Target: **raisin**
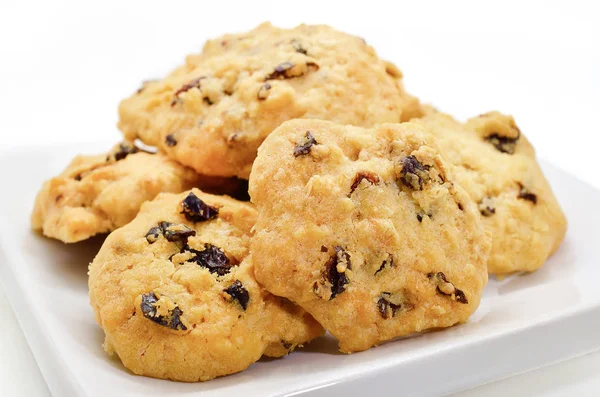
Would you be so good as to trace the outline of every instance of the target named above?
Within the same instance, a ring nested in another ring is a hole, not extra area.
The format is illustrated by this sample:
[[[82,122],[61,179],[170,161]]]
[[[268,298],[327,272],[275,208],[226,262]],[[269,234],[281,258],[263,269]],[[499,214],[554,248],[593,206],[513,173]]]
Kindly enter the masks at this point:
[[[328,248],[327,247],[322,245],[320,251],[324,253],[328,252]]]
[[[395,316],[398,310],[403,309],[404,305],[396,299],[394,299],[393,295],[389,292],[382,292],[377,302],[377,306],[380,313],[384,319],[388,319]]]
[[[171,147],[173,147],[177,145],[177,143],[178,143],[173,134],[168,134],[165,139],[165,142],[166,146]]]
[[[491,143],[499,152],[510,154],[514,154],[516,147],[517,142],[520,137],[520,131],[516,138],[505,137],[495,133],[489,135],[484,138],[487,142]]]
[[[271,84],[268,83],[264,83],[259,89],[257,93],[257,98],[260,100],[266,100],[269,95],[270,91],[272,87]]]
[[[163,234],[167,241],[172,242],[181,242],[186,245],[188,238],[196,235],[196,231],[183,224],[174,224],[167,222],[161,222],[159,225],[163,232]]]
[[[203,201],[199,198],[192,192],[190,192],[187,197],[183,200],[181,204],[183,209],[181,213],[185,216],[187,220],[195,222],[200,222],[207,221],[214,218],[218,216],[219,211],[218,208],[210,206]]]
[[[421,214],[417,214],[417,218],[420,223],[421,223],[423,219],[423,215]]]
[[[136,153],[140,150],[136,147],[127,143],[122,143],[119,145],[119,149],[118,151],[114,153],[114,157],[115,161],[119,161],[126,158],[128,155]]]
[[[455,290],[455,297],[457,301],[464,304],[468,304],[468,302],[467,298],[465,294],[462,290],[456,289]]]
[[[530,201],[534,204],[537,204],[537,196],[533,193],[528,190],[520,183],[519,184],[520,190],[518,196],[518,198]]]
[[[157,296],[153,291],[142,295],[142,301],[140,307],[144,317],[160,325],[176,330],[187,330],[187,328],[181,321],[181,317],[183,312],[176,304],[173,309],[169,309],[166,315],[159,314],[159,310],[157,308],[159,298]]]
[[[150,229],[145,236],[149,244],[152,244],[157,241],[160,236],[163,232],[162,228],[159,226],[155,226]]]
[[[299,142],[297,142],[294,151],[294,157],[302,156],[309,154],[310,150],[313,145],[319,145],[315,138],[310,131],[307,131],[304,138]]]
[[[349,196],[353,193],[360,184],[363,179],[366,179],[369,183],[373,185],[378,184],[380,180],[379,176],[373,173],[365,171],[359,171],[355,176],[352,184],[350,188],[350,191]]]
[[[191,229],[183,224],[175,224],[168,222],[162,221],[158,223],[158,225],[150,229],[145,236],[149,244],[154,244],[162,234],[169,242],[180,242],[186,246],[188,238],[196,235],[196,231]]]
[[[402,166],[401,173],[401,179],[403,184],[408,187],[414,190],[422,190],[424,184],[430,180],[430,177],[428,173],[429,167],[422,164],[413,156],[409,155],[401,160],[400,162]]]
[[[245,312],[249,301],[249,295],[248,291],[244,288],[239,280],[235,280],[233,284],[223,291],[232,297],[233,300],[237,300],[240,305]]]
[[[291,42],[292,46],[297,53],[301,53],[302,54],[307,55],[307,51],[298,40],[294,39]]]
[[[389,268],[393,268],[394,266],[394,259],[392,255],[390,254],[381,264],[377,271],[376,271],[374,275],[376,275],[387,267]]]
[[[438,272],[436,273],[430,273],[426,276],[435,282],[437,286],[437,292],[443,295],[450,296],[454,296],[456,301],[464,304],[468,304],[467,298],[463,291],[455,287],[452,283],[448,281],[444,273],[442,272]]]
[[[80,174],[78,174],[74,176],[74,180],[77,181],[81,181],[82,177],[82,175]]]
[[[329,295],[328,300],[335,298],[339,294],[345,291],[346,285],[350,282],[346,274],[346,270],[351,270],[351,265],[350,256],[341,246],[336,246],[334,249],[334,254],[325,265],[325,268],[323,272],[323,281],[315,282],[313,289],[316,294],[322,297]],[[322,288],[330,289],[329,293],[323,293]]]
[[[289,62],[283,62],[275,67],[273,72],[267,76],[265,80],[280,79],[288,79],[293,77],[290,72],[294,67],[295,66],[293,63]]]
[[[182,252],[188,251],[194,255],[189,261],[194,262],[200,266],[209,270],[209,272],[222,276],[230,272],[232,264],[221,248],[206,243],[203,250],[196,250],[186,246],[182,250]]]
[[[305,62],[304,68],[296,65],[290,62],[285,62],[280,64],[275,67],[273,72],[266,76],[265,81],[278,79],[280,80],[297,78],[302,76],[308,71],[312,68],[314,70],[319,70],[319,65],[314,62]]]
[[[206,78],[205,76],[201,76],[201,77],[194,79],[180,87],[174,94],[174,97],[178,97],[180,94],[184,93],[193,88],[200,88],[201,83],[201,79],[202,80]]]
[[[349,254],[340,246],[336,246],[334,249],[335,254],[331,259],[326,266],[327,275],[327,279],[332,285],[332,294],[330,299],[333,299],[337,295],[345,291],[345,285],[348,284],[349,280],[346,275],[345,270],[351,270],[351,263]]]
[[[457,205],[460,211],[464,211],[464,207],[463,207],[462,203],[458,202],[457,201]]]
[[[482,199],[482,200],[478,205],[481,215],[488,217],[494,214],[495,214],[496,210],[494,206],[494,202],[492,198],[490,197],[486,197]]]

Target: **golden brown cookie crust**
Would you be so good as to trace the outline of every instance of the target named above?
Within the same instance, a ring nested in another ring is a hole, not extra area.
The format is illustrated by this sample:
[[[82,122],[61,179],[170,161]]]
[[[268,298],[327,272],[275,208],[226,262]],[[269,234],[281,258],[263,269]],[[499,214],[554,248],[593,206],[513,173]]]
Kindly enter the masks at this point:
[[[444,157],[455,166],[456,179],[478,205],[486,229],[492,235],[492,245],[488,267],[489,273],[504,274],[520,271],[533,271],[541,267],[552,253],[558,248],[566,233],[567,221],[535,157],[534,149],[518,127],[512,117],[496,112],[490,112],[470,119],[463,125],[449,116],[430,109],[428,116],[414,121],[436,136],[436,141]]]
[[[423,128],[413,123],[381,125],[371,130],[314,120],[293,120],[283,124],[268,137],[259,150],[250,179],[250,193],[259,213],[252,245],[256,277],[270,292],[293,300],[309,312],[338,339],[340,348],[344,352],[360,351],[393,338],[432,328],[447,327],[467,320],[477,307],[487,280],[486,262],[491,240],[484,230],[477,207],[454,179]]]
[[[128,139],[141,138],[144,142],[158,146],[173,158],[203,174],[248,178],[257,149],[268,134],[283,122],[295,118],[315,118],[362,126],[369,126],[385,122],[398,122],[420,114],[419,102],[403,90],[401,73],[395,66],[378,58],[374,50],[360,38],[344,34],[324,25],[301,25],[293,29],[280,29],[266,23],[246,33],[225,35],[206,43],[201,54],[188,56],[185,63],[164,79],[145,83],[139,91],[121,103],[119,127]]]
[[[90,300],[98,321],[106,335],[105,350],[116,353],[127,368],[137,374],[159,378],[190,382],[203,381],[244,370],[263,355],[280,356],[323,333],[323,329],[303,310],[288,302],[279,301],[256,283],[253,273],[253,262],[248,256],[251,232],[257,214],[251,204],[240,202],[225,196],[213,196],[194,189],[180,194],[160,194],[155,200],[146,203],[133,221],[110,234],[90,267]]]
[[[45,236],[57,239],[67,243],[82,241],[94,235],[109,232],[133,219],[144,202],[153,199],[159,192],[181,192],[198,184],[200,178],[194,171],[177,163],[161,154],[153,154],[139,151],[133,144],[125,142],[115,146],[111,151],[105,154],[88,156],[80,155],[75,157],[66,169],[57,176],[45,182],[36,199],[31,219],[33,229],[41,231]]]

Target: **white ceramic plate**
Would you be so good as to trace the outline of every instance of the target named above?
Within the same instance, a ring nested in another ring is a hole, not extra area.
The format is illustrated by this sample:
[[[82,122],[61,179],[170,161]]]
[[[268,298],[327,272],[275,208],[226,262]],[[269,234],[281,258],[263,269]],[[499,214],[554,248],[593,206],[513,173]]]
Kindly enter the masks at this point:
[[[87,267],[102,242],[101,238],[69,246],[45,239],[30,231],[29,216],[34,197],[43,180],[61,170],[75,153],[95,153],[111,146],[107,144],[38,148],[0,155],[0,167],[3,187],[0,196],[0,247],[4,257],[0,259],[0,273],[2,282],[50,390],[57,397],[86,396],[143,396],[156,395],[251,396],[310,395],[318,396],[370,394],[432,396],[450,393],[600,349],[600,256],[598,248],[600,232],[599,192],[552,166],[544,165],[544,169],[568,217],[569,231],[561,248],[539,272],[489,281],[480,307],[468,323],[443,331],[429,333],[388,343],[365,352],[347,355],[337,353],[335,341],[329,338],[320,339],[282,359],[263,359],[244,372],[204,383],[188,384],[151,379],[132,375],[115,359],[108,357],[102,349],[103,333],[94,320],[87,293]]]

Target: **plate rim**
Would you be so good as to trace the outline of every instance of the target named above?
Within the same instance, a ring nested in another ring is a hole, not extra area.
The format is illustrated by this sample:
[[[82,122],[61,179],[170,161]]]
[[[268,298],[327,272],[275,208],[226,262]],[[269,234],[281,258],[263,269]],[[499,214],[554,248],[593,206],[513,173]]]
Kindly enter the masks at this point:
[[[6,292],[7,298],[50,392],[54,395],[67,397],[89,395],[80,381],[73,373],[66,363],[59,347],[55,344],[50,335],[42,332],[41,321],[31,295],[26,293],[27,281],[15,271],[13,262],[19,263],[23,261],[21,250],[12,247],[5,211],[0,211],[0,262],[4,264],[0,268],[0,284]],[[581,325],[576,329],[596,329],[600,324],[600,301],[590,304],[565,309],[560,315],[550,315],[533,324],[528,324],[522,327],[487,334],[446,348],[443,354],[448,355],[459,350],[480,349],[490,349],[484,345],[491,343],[501,344],[511,340],[523,338],[539,329],[559,326],[565,323],[565,319],[579,319]],[[454,385],[453,393],[483,384],[513,376],[589,353],[600,349],[600,338],[570,336],[581,344],[575,353],[569,354],[558,352],[543,365],[534,366],[522,365],[513,371],[506,372],[506,368],[489,371],[475,383],[466,381]],[[325,390],[328,394],[350,388],[358,382],[377,377],[373,370],[349,379],[352,374],[344,374],[331,381],[310,387],[282,392],[278,395],[300,395],[311,393],[318,395]],[[24,156],[31,156],[33,152],[42,152],[49,155],[48,149],[59,149],[63,152],[77,148],[91,149],[97,145],[110,145],[109,141],[74,143],[54,145],[37,145],[23,146],[17,150],[1,151],[2,162]],[[576,176],[543,159],[540,163],[543,169],[550,168],[577,182],[600,196],[600,189],[580,179]],[[407,358],[403,363],[407,361],[427,362],[432,356]],[[399,363],[391,363],[379,369],[390,373]],[[18,310],[18,302],[24,302],[29,310]],[[595,318],[599,319],[595,327],[588,325]],[[542,346],[528,344],[528,348],[534,348],[540,350]]]

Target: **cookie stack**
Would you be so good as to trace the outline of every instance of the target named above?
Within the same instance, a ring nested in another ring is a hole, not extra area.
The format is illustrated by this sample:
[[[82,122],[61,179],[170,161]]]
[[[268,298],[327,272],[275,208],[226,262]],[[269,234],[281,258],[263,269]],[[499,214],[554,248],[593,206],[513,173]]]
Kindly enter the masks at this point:
[[[200,54],[188,56],[184,64],[162,80],[149,81],[121,103],[119,127],[126,139],[104,155],[76,157],[62,174],[46,182],[38,195],[32,217],[33,228],[69,244],[103,233],[110,233],[89,269],[90,302],[106,336],[104,347],[135,374],[181,381],[203,381],[244,370],[262,356],[279,357],[328,332],[338,340],[341,352],[358,352],[403,335],[465,322],[478,307],[489,273],[501,275],[538,269],[559,246],[566,232],[566,220],[536,160],[533,149],[512,118],[497,112],[484,113],[463,123],[424,105],[404,90],[401,72],[391,63],[381,60],[365,41],[324,26],[302,26],[283,30],[264,23],[248,33],[226,35],[207,42]]]

